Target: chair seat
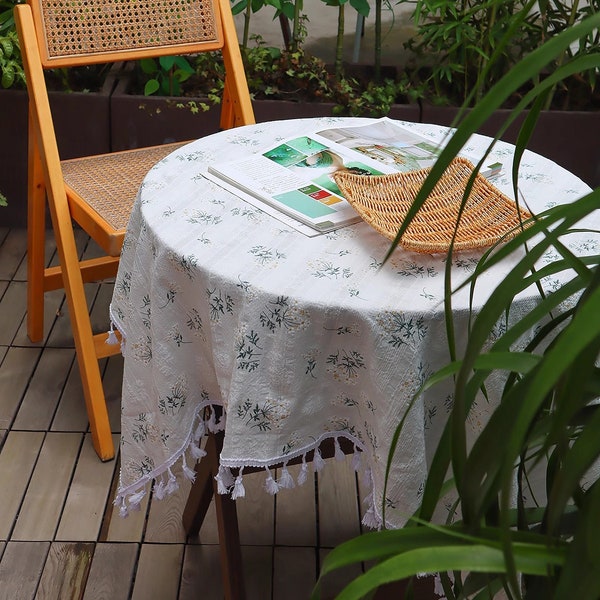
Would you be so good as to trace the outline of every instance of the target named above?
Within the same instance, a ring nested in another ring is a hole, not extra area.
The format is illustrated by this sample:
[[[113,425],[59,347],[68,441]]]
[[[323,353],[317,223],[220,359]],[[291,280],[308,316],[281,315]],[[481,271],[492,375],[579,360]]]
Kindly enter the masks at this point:
[[[180,142],[170,144],[61,161],[63,175],[67,188],[71,211],[78,222],[94,238],[99,221],[107,236],[96,240],[110,256],[119,256],[123,237],[138,190],[147,172],[159,161],[184,143]]]

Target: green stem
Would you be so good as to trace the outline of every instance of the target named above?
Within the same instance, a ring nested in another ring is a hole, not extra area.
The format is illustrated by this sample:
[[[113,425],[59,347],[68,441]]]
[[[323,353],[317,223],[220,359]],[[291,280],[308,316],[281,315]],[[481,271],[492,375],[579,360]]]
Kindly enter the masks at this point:
[[[375,61],[374,70],[375,80],[380,83],[381,80],[381,66],[382,44],[382,0],[376,0],[375,5]]]
[[[338,26],[336,43],[336,47],[334,67],[334,71],[337,79],[341,79],[342,75],[343,44],[344,32],[344,4],[340,2],[338,10]]]
[[[579,3],[579,0],[573,0],[569,17],[568,24],[569,29],[574,25]],[[547,96],[547,98],[544,107],[545,110],[549,110],[556,90],[556,83],[551,89]],[[565,51],[558,57],[557,62],[557,68],[561,67],[564,63],[568,52],[565,48]]]
[[[293,26],[292,43],[291,48],[292,52],[297,52],[299,47],[300,39],[300,16],[302,0],[295,0],[294,5],[294,13]]]
[[[244,16],[244,23],[242,43],[242,47],[244,51],[243,55],[247,49],[248,45],[250,27],[251,7],[251,0],[247,0],[246,5]]]

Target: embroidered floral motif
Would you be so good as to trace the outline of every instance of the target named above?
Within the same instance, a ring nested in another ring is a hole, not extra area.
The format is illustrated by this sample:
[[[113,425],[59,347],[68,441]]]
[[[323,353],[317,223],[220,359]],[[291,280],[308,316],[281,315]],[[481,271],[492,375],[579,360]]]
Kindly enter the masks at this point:
[[[262,347],[259,345],[260,339],[258,335],[255,331],[251,330],[248,334],[240,334],[237,339],[236,343],[237,355],[236,357],[238,368],[239,369],[251,372],[257,369],[260,363],[260,358],[262,354]]]
[[[232,297],[215,288],[211,290],[209,289],[205,290],[209,300],[210,316],[212,321],[218,321],[224,313],[232,314],[235,303]]]

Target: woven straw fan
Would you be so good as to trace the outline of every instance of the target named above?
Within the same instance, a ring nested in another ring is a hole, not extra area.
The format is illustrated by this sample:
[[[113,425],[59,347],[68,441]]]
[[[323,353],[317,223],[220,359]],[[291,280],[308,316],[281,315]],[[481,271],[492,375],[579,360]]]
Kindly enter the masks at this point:
[[[333,177],[344,196],[366,222],[389,239],[394,239],[407,213],[430,170],[426,168],[417,171],[371,176],[342,171],[335,173]],[[462,158],[454,158],[400,240],[400,244],[408,250],[425,253],[438,253],[447,251],[451,242],[467,182],[474,169],[472,162]],[[532,214],[520,207],[518,212],[514,202],[488,182],[486,178],[478,173],[461,218],[454,243],[454,250],[467,250],[490,246],[500,240],[505,241],[516,235],[521,224],[531,218]]]

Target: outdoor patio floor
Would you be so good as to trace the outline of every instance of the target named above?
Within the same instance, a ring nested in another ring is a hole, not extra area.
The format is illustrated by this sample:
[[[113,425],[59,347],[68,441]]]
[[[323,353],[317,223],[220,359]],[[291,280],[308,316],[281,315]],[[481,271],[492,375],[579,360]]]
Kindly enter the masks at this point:
[[[186,539],[180,519],[190,485],[182,483],[179,491],[164,501],[154,501],[149,493],[140,511],[123,520],[112,505],[119,468],[118,458],[102,464],[92,449],[64,295],[61,291],[47,293],[44,343],[32,344],[26,334],[26,230],[0,228],[0,600],[66,598],[159,600],[197,598],[208,600],[222,597],[216,519],[212,507],[197,539]],[[361,489],[348,460],[344,463],[331,460],[311,483],[269,497],[262,489],[263,474],[245,479],[248,497],[237,502],[248,599],[303,600],[309,598],[322,559],[332,547],[361,533]],[[101,363],[115,444],[118,448],[122,358],[118,355]],[[112,293],[112,284],[86,284],[93,322],[99,331],[108,327],[107,307]],[[351,569],[326,582],[322,598],[329,598],[361,570]],[[84,256],[93,256],[97,251],[85,235],[78,238]],[[379,592],[378,598],[402,598],[397,588]],[[47,257],[54,261],[53,238],[48,234]]]

